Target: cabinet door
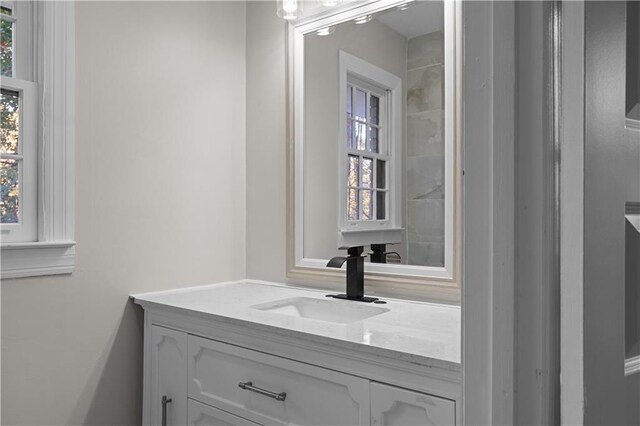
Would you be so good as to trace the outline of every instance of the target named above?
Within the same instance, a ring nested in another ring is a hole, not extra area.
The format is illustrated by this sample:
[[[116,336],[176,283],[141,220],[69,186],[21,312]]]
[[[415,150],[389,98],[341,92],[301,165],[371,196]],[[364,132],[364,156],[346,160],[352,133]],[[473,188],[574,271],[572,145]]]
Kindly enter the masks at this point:
[[[187,364],[187,337],[185,333],[158,326],[151,325],[151,405],[151,426],[162,425],[163,411],[166,413],[166,424],[175,426],[187,424],[187,391],[186,386]],[[163,404],[163,398],[170,401]],[[164,405],[166,410],[162,410]]]
[[[260,426],[256,423],[254,423],[226,412],[190,399],[188,401],[188,426]]]
[[[385,426],[404,426],[451,425],[455,425],[455,402],[447,399],[372,382],[370,387],[371,395],[371,417],[372,425]]]

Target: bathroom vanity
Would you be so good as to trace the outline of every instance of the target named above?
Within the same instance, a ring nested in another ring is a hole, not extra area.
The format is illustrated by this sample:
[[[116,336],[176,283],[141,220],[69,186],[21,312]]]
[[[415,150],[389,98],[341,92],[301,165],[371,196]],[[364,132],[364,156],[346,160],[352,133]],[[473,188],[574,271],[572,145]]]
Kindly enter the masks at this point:
[[[461,372],[460,365],[460,307],[387,299],[382,305],[326,298],[326,292],[252,280],[243,280],[199,287],[131,296],[145,311],[144,350],[144,400],[143,425],[273,425],[460,425]]]

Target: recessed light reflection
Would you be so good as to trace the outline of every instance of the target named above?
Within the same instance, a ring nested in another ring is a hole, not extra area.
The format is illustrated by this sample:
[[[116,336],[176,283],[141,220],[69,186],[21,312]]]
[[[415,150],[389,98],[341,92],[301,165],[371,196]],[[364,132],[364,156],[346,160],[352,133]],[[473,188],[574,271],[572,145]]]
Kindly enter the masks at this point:
[[[407,3],[402,4],[398,6],[397,7],[398,10],[403,11],[409,9],[410,5],[411,7],[411,2],[407,2]]]
[[[372,15],[363,15],[365,16],[361,16],[355,19],[354,18],[354,23],[357,24],[363,24],[367,23],[371,21],[373,17]]]
[[[331,26],[329,27],[323,28],[317,31],[316,34],[319,36],[326,36],[334,33],[335,30],[335,26]]]

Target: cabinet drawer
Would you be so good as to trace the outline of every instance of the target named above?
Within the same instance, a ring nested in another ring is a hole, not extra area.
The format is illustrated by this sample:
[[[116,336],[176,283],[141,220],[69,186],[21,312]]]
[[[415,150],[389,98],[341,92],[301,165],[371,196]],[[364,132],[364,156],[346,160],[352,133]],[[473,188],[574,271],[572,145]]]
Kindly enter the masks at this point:
[[[378,383],[371,382],[371,424],[379,426],[400,426],[455,425],[455,402],[450,400]]]
[[[310,425],[369,425],[369,384],[368,380],[226,344],[190,335],[188,339],[188,391],[189,397],[256,422],[265,424]],[[285,393],[283,401],[277,400],[274,396]],[[250,383],[244,390],[238,384]]]
[[[207,405],[188,399],[188,426],[260,426],[257,424]]]

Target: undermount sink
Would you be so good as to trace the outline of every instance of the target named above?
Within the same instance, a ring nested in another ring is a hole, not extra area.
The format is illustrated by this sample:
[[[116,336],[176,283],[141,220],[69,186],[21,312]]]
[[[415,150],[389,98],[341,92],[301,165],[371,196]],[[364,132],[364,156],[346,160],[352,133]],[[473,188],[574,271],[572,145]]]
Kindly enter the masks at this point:
[[[304,297],[294,297],[252,306],[252,309],[297,317],[329,322],[345,324],[363,320],[390,311],[385,308],[365,305],[358,303],[342,300],[333,299],[329,300]]]

